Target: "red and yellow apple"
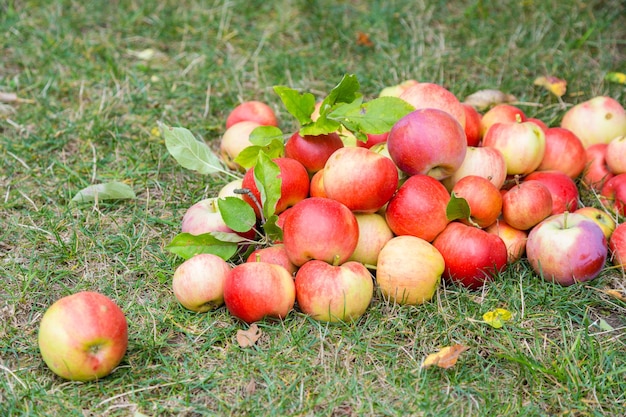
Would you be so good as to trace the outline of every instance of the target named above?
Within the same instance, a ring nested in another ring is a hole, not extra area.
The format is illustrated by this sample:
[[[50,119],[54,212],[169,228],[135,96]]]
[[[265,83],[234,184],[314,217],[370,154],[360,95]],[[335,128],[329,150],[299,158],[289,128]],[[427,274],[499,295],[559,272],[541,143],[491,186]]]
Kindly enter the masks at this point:
[[[567,110],[563,116],[561,122],[561,127],[568,129],[579,137],[585,149],[597,143],[607,144],[616,137],[626,135],[626,111],[622,105],[616,100],[610,97],[602,96],[596,96],[596,97],[576,105]]]
[[[510,264],[520,260],[525,253],[526,241],[528,236],[528,232],[523,230],[517,229],[511,226],[502,219],[500,219],[484,230],[490,233],[498,235],[504,242],[507,248],[508,262]]]
[[[513,105],[504,103],[501,103],[494,106],[483,114],[481,118],[481,137],[484,137],[489,128],[496,123],[506,123],[525,122],[527,118],[524,112],[519,108]]]
[[[536,180],[540,182],[548,188],[552,197],[552,210],[551,214],[557,214],[565,211],[574,212],[578,207],[579,194],[577,186],[573,179],[561,171],[557,170],[550,170],[548,171],[535,171],[525,177],[524,181]]]
[[[552,214],[552,196],[548,188],[542,183],[536,180],[528,180],[514,186],[503,194],[502,215],[504,221],[513,227],[522,230],[528,230]]]
[[[448,190],[452,189],[455,183],[465,176],[474,175],[480,176],[489,180],[497,189],[501,189],[505,182],[507,175],[506,162],[501,152],[497,149],[489,147],[474,147],[468,146],[465,157],[460,167],[449,177],[442,180],[442,182]]]
[[[377,213],[356,213],[355,215],[359,229],[359,236],[357,245],[349,260],[356,261],[368,266],[376,266],[379,254],[382,248],[394,235],[386,221],[384,215]]]
[[[600,192],[599,199],[603,206],[615,214],[622,216],[626,216],[626,173],[616,175],[605,182]]]
[[[613,232],[617,226],[616,222],[607,211],[596,207],[589,206],[587,207],[582,207],[574,211],[575,213],[583,215],[595,221],[602,230],[607,240],[608,241]]]
[[[453,186],[452,193],[457,197],[464,198],[468,204],[470,209],[470,214],[469,218],[459,219],[462,223],[482,228],[489,226],[495,222],[501,214],[502,208],[502,193],[489,180],[480,176],[471,175],[462,178]]]
[[[243,168],[234,162],[234,159],[246,148],[253,145],[250,141],[250,136],[253,130],[262,125],[255,121],[241,121],[227,128],[220,140],[220,157],[229,168],[243,171]]]
[[[553,127],[544,131],[545,135],[546,145],[544,156],[541,163],[537,168],[538,171],[554,170],[558,170],[566,174],[571,178],[577,178],[583,171],[586,164],[586,155],[584,146],[578,137],[573,133],[566,129],[558,127]]]
[[[328,134],[315,136],[309,135],[302,136],[299,132],[295,132],[287,141],[285,145],[285,156],[297,160],[306,168],[307,172],[311,175],[323,168],[330,155],[338,149],[345,146],[339,135],[334,132]]]
[[[483,138],[482,146],[487,147],[491,147],[499,150],[505,159],[508,175],[525,175],[531,173],[539,167],[545,155],[546,141],[544,132],[535,124],[531,122],[509,122],[505,123],[496,123],[491,126]]]
[[[454,94],[444,87],[438,84],[425,82],[419,82],[406,89],[399,97],[413,106],[416,110],[423,109],[438,109],[444,111],[449,114],[457,120],[463,129],[465,129],[466,120],[465,117],[465,110],[462,104]]]
[[[273,126],[278,126],[278,122],[274,110],[267,104],[263,102],[255,100],[248,101],[244,101],[231,110],[226,119],[226,127],[227,129],[237,123],[244,121],[253,121],[259,123],[260,125]]]
[[[298,269],[298,267],[291,262],[287,254],[284,244],[278,243],[268,246],[259,248],[250,253],[246,261],[247,262],[265,262],[279,265],[285,268],[291,275],[295,275]]]
[[[609,170],[615,175],[620,174],[626,173],[626,134],[615,138],[608,143],[606,151],[606,164]]]
[[[611,254],[611,262],[616,266],[621,266],[623,270],[626,270],[626,223],[622,223],[617,226],[611,236],[609,243],[609,247]]]
[[[585,152],[586,156],[586,166],[583,172],[582,183],[587,187],[593,190],[600,191],[605,182],[615,175],[610,170],[606,162],[608,144],[599,143],[587,147]]]
[[[231,265],[218,256],[207,253],[198,254],[186,260],[176,268],[173,276],[172,285],[174,295],[180,304],[187,309],[193,311],[201,313],[216,309],[224,304],[223,292],[224,280],[231,268]]]

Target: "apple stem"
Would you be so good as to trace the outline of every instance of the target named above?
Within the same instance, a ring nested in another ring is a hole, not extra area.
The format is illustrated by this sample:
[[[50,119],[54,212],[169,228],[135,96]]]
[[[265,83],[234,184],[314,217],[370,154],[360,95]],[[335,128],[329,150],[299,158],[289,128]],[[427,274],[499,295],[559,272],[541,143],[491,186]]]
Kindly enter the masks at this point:
[[[252,200],[259,211],[261,219],[261,225],[265,224],[265,220],[263,212],[262,206],[256,197],[251,191],[250,189],[246,188],[237,188],[232,191],[236,194],[244,194],[246,195]]]
[[[334,266],[338,266],[339,265],[340,257],[338,254],[334,256],[332,265]]]
[[[563,228],[566,229],[567,229],[567,223],[568,211],[564,211],[566,212],[563,212],[564,222]]]

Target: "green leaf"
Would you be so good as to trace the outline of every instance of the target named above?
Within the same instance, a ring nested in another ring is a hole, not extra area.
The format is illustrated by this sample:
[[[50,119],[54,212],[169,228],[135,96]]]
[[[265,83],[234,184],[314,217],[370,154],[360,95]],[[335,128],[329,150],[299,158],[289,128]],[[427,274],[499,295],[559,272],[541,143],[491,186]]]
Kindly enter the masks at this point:
[[[168,151],[182,167],[196,171],[202,174],[212,174],[218,172],[224,172],[224,168],[222,162],[217,155],[213,153],[206,143],[197,140],[189,130],[181,127],[170,127],[158,121],[158,126],[163,137]]]
[[[129,185],[116,181],[107,183],[91,185],[81,190],[72,198],[71,202],[89,202],[107,200],[130,199],[135,199],[136,196],[133,190]]]
[[[451,192],[451,197],[446,208],[446,215],[449,221],[453,221],[459,219],[470,219],[471,214],[469,205],[466,199],[461,197],[457,197],[455,193]]]
[[[316,136],[328,134],[332,132],[336,132],[341,126],[339,122],[329,119],[325,116],[320,116],[316,121],[307,125],[301,127],[299,131],[300,135],[305,136],[305,135]]]
[[[320,116],[327,115],[336,104],[341,103],[351,103],[361,96],[359,92],[360,88],[360,84],[355,74],[346,74],[339,83],[339,84],[332,89],[328,95],[322,102],[320,109]]]
[[[280,177],[280,169],[277,164],[273,162],[269,156],[262,152],[260,152],[257,162],[254,168],[254,176],[255,182],[260,194],[264,218],[268,219],[274,215],[276,204],[281,196],[281,189],[282,181]]]
[[[169,251],[185,259],[189,259],[197,254],[208,253],[218,256],[225,260],[230,259],[237,251],[238,247],[237,243],[224,241],[219,239],[210,233],[198,235],[194,235],[187,233],[180,233],[174,237],[170,243],[164,248]]]
[[[223,220],[229,228],[236,232],[246,232],[252,229],[256,223],[256,214],[250,205],[242,199],[234,197],[225,197],[217,200],[220,213]]]
[[[277,224],[278,216],[274,214],[267,219],[263,227],[265,234],[269,240],[274,242],[283,240],[283,232],[281,228]]]
[[[405,101],[396,97],[380,97],[363,104],[360,98],[351,103],[337,106],[327,117],[341,123],[348,129],[356,134],[356,132],[378,134],[389,132],[393,126],[400,119],[416,109],[413,106]]]
[[[267,146],[275,140],[277,139],[284,142],[283,139],[283,133],[278,127],[272,126],[259,126],[252,131],[250,135],[249,140],[252,144],[260,146]]]
[[[315,98],[313,94],[309,93],[303,93],[301,94],[297,91],[288,87],[282,86],[274,86],[274,90],[279,97],[280,97],[288,112],[294,116],[298,121],[301,126],[312,122],[311,115],[315,109]]]
[[[249,146],[242,150],[234,160],[234,162],[246,169],[256,165],[259,153],[264,153],[272,159],[284,156],[284,143],[281,136],[281,139],[275,139],[265,146]]]

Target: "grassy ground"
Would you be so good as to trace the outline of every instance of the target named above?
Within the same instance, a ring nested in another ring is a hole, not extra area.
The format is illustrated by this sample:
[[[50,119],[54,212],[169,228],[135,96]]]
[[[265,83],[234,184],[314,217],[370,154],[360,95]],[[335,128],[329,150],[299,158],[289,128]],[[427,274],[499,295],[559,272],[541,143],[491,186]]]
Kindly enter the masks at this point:
[[[592,284],[563,288],[541,282],[524,261],[514,265],[481,293],[444,286],[432,303],[418,307],[397,307],[377,298],[368,313],[355,325],[321,325],[296,312],[282,322],[261,322],[262,337],[255,348],[240,349],[235,340],[236,331],[246,327],[221,310],[201,315],[188,313],[177,304],[170,289],[172,271],[182,261],[162,249],[178,231],[182,213],[192,203],[215,192],[228,178],[199,178],[177,165],[154,130],[157,121],[184,126],[213,144],[219,139],[227,112],[242,99],[261,99],[274,105],[287,131],[292,123],[270,88],[278,83],[324,95],[348,72],[358,74],[365,95],[373,98],[381,88],[411,78],[444,84],[461,98],[482,88],[497,88],[517,95],[527,113],[556,126],[564,108],[553,96],[531,83],[536,76],[550,74],[569,80],[566,106],[603,93],[626,104],[625,86],[602,81],[606,71],[625,71],[626,17],[623,1],[370,1],[289,0],[269,1],[122,1],[104,2],[0,0],[0,92],[13,92],[26,101],[0,104],[0,385],[0,415],[124,416],[129,415],[291,415],[314,416],[409,415],[561,416],[624,415],[626,404],[626,304],[602,292],[607,288],[624,289],[624,276],[608,268]],[[64,382],[43,365],[36,343],[38,324],[45,309],[59,297],[88,288],[114,297],[128,316],[130,336],[128,352],[120,367],[109,377],[93,383]],[[138,200],[71,206],[68,200],[87,184],[122,180],[134,187]],[[452,369],[419,369],[424,356],[454,342],[471,347]],[[500,330],[481,323],[483,313],[500,306],[514,312],[513,320]],[[368,34],[373,45],[358,44],[357,32]]]

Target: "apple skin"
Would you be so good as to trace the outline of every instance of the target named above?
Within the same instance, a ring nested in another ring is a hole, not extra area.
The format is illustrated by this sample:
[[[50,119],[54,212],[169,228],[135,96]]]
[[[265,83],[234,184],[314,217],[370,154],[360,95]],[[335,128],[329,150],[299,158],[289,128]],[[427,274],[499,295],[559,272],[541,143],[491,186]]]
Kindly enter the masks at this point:
[[[614,174],[619,174],[626,173],[626,134],[615,138],[608,143],[606,153],[606,164],[609,170]]]
[[[311,175],[322,169],[330,156],[338,149],[345,146],[339,135],[334,132],[324,135],[315,136],[307,135],[303,136],[296,132],[287,140],[285,147],[285,156],[296,160],[303,164],[309,174]]]
[[[466,120],[465,117],[465,111],[462,104],[454,94],[444,87],[438,84],[425,82],[419,82],[406,89],[399,97],[413,106],[416,110],[423,109],[436,109],[441,110],[447,113],[457,120],[463,130],[465,129]]]
[[[417,80],[412,79],[408,79],[398,84],[386,87],[382,89],[379,93],[379,97],[391,96],[392,97],[400,97],[401,94],[409,88],[419,83]]]
[[[359,228],[359,236],[357,245],[349,260],[359,262],[367,266],[375,266],[381,249],[394,235],[386,221],[384,214],[372,213],[356,213],[355,215]]]
[[[187,209],[183,216],[181,224],[181,232],[197,235],[214,232],[236,233],[227,226],[222,217],[218,207],[218,197],[211,197],[200,201],[194,204]],[[249,239],[254,239],[256,235],[254,228],[249,231],[237,234]]]
[[[464,198],[467,202],[470,208],[470,219],[459,219],[462,223],[482,228],[488,227],[496,221],[501,214],[502,206],[502,193],[489,180],[480,176],[471,175],[462,178],[454,185],[452,192],[458,197]]]
[[[608,241],[611,236],[617,225],[615,221],[610,214],[600,208],[588,206],[589,207],[582,207],[574,211],[574,213],[580,214],[585,216],[595,221],[599,225]]]
[[[502,215],[505,222],[514,227],[521,230],[528,230],[552,214],[552,196],[548,188],[542,183],[536,180],[528,180],[514,186],[503,194]]]
[[[231,110],[226,119],[226,127],[227,129],[237,123],[244,121],[253,121],[266,126],[278,126],[278,122],[274,110],[267,104],[263,102],[255,100],[248,101],[244,101]]]
[[[326,198],[328,197],[326,193],[324,188],[323,177],[323,168],[317,172],[311,177],[309,192],[309,197],[321,197]]]
[[[526,121],[535,123],[536,124],[546,133],[549,128],[549,126],[542,120],[537,118],[531,117],[527,118],[526,117]]]
[[[224,284],[224,302],[231,315],[247,323],[259,321],[265,318],[273,318],[284,319],[294,307],[296,297],[294,280],[291,274],[282,266],[266,262],[246,262],[233,267],[227,275]]]
[[[279,265],[285,268],[291,275],[295,275],[298,269],[299,268],[290,261],[283,243],[273,244],[273,245],[256,249],[247,258],[246,262],[265,262]]]
[[[173,276],[172,287],[175,297],[182,306],[189,310],[200,313],[206,312],[220,307],[224,303],[223,294],[223,286],[225,278],[231,268],[229,264],[221,258],[212,254],[205,253],[198,254],[186,260],[176,268]]]
[[[578,137],[572,132],[566,129],[558,127],[553,127],[544,131],[545,135],[546,144],[544,156],[536,171],[558,170],[561,171],[573,179],[578,177],[583,171],[586,165],[586,155],[584,146]]]
[[[395,303],[403,305],[419,305],[431,300],[440,284],[445,265],[444,259],[440,252],[430,243],[420,238],[412,236],[397,236],[388,241],[380,251],[376,271],[376,283],[383,297]]]
[[[504,242],[507,248],[508,259],[508,263],[511,264],[521,259],[525,253],[526,243],[528,235],[528,232],[512,227],[503,220],[500,219],[484,230],[488,232],[498,235]]]
[[[481,229],[454,221],[450,223],[435,239],[432,244],[443,256],[445,263],[445,269],[442,276],[446,281],[456,283],[471,289],[479,289],[488,281],[493,280],[495,274],[504,270],[507,266],[508,254],[504,241],[497,235],[489,233]]]
[[[605,182],[600,192],[599,199],[603,206],[615,214],[622,216],[626,216],[626,173],[616,175]]]
[[[602,96],[596,96],[596,97],[576,105],[568,109],[563,116],[561,122],[561,127],[568,129],[579,137],[585,148],[598,143],[608,144],[610,141],[619,136],[626,135],[626,111],[619,102],[610,97]]]
[[[393,161],[401,170],[409,175],[422,174],[427,174],[438,180],[445,178],[451,175],[462,165],[467,149],[467,143],[464,129],[460,123],[448,113],[438,109],[428,108],[414,111],[403,117],[395,123],[388,135],[387,142],[388,151]]]
[[[386,219],[392,231],[397,235],[410,235],[418,237],[430,242],[444,229],[449,222],[446,213],[446,208],[451,196],[441,183],[428,175],[418,174],[408,178],[389,202],[385,211]]]
[[[334,152],[328,159],[324,167],[323,178],[324,189],[327,197],[340,202],[355,212],[375,212],[387,203],[397,189],[399,180],[397,168],[389,158],[365,148],[357,147],[344,147]]]
[[[568,286],[578,282],[583,282],[591,280],[598,276],[606,261],[607,255],[607,241],[600,227],[592,220],[585,216],[579,214],[566,212],[549,217],[537,225],[530,231],[526,247],[527,258],[533,270],[547,281],[559,283],[564,286]]]
[[[371,303],[373,296],[374,286],[371,274],[365,266],[359,262],[349,261],[340,265],[331,265],[321,260],[310,260],[301,266],[296,275],[295,279],[296,297],[300,310],[314,319],[323,322],[352,322],[358,320],[365,312]]]
[[[260,123],[253,121],[243,121],[233,125],[226,129],[220,140],[220,157],[229,168],[235,170],[244,171],[244,169],[234,162],[234,159],[246,148],[253,145],[249,139],[252,131],[261,125]]]
[[[367,139],[366,141],[359,140],[358,139],[356,143],[358,147],[363,147],[369,149],[376,145],[380,143],[386,142],[389,132],[385,132],[380,134],[376,134],[366,133]]]
[[[617,226],[614,231],[610,238],[609,245],[611,256],[611,261],[613,265],[617,266],[621,266],[623,270],[626,270],[626,223],[622,223]]]
[[[344,205],[335,200],[317,197],[309,197],[291,208],[289,214],[285,219],[283,227],[283,242],[289,258],[294,265],[299,266],[312,259],[322,260],[332,264],[341,264],[347,261],[354,251],[358,243],[359,233],[358,223],[353,213]]]
[[[595,144],[586,148],[586,167],[583,172],[582,183],[589,188],[596,191],[600,191],[606,181],[613,177],[614,175],[609,169],[606,163],[608,144]]]
[[[501,189],[506,180],[507,176],[506,162],[501,152],[497,149],[489,147],[468,147],[466,153],[464,160],[460,167],[449,177],[441,181],[448,190],[452,190],[453,186],[463,177],[471,175],[475,175],[483,177],[491,181],[497,189]]]
[[[116,303],[105,295],[96,292],[82,291],[59,299],[46,310],[40,323],[38,337],[39,349],[45,363],[57,375],[67,380],[88,381],[102,378],[111,373],[124,357],[128,343],[128,327],[124,313]]]
[[[481,122],[482,116],[474,107],[470,105],[465,103],[461,103],[465,112],[465,130],[467,145],[474,147],[479,145],[482,138],[481,133]]]
[[[577,186],[573,179],[561,171],[554,170],[548,171],[536,171],[526,176],[523,181],[537,180],[547,187],[552,197],[552,210],[551,214],[558,214],[565,211],[574,212],[578,207],[578,202],[579,194]]]
[[[513,105],[502,103],[496,105],[483,114],[481,118],[481,137],[484,137],[489,128],[496,123],[506,123],[525,122],[527,118],[524,112],[519,108]]]
[[[242,194],[235,193],[234,190],[242,188],[242,178],[237,179],[233,180],[223,186],[218,192],[217,198],[234,197],[243,199]]]
[[[510,122],[506,123],[496,123],[491,126],[483,138],[482,146],[487,147],[492,147],[501,151],[506,163],[508,175],[525,175],[530,173],[537,169],[541,163],[545,154],[546,142],[544,131],[535,124],[531,122],[513,123]]]
[[[307,198],[309,194],[310,180],[307,170],[300,162],[294,159],[285,157],[281,157],[271,160],[278,165],[280,171],[281,185],[281,196],[276,205],[275,210],[275,214],[279,214],[303,199]],[[242,183],[243,188],[249,189],[256,198],[259,203],[261,203],[261,196],[256,184],[254,177],[254,167],[251,167],[244,175]],[[255,211],[257,217],[260,217],[260,212],[258,207],[250,197],[250,196],[243,194],[244,201],[248,202]]]

